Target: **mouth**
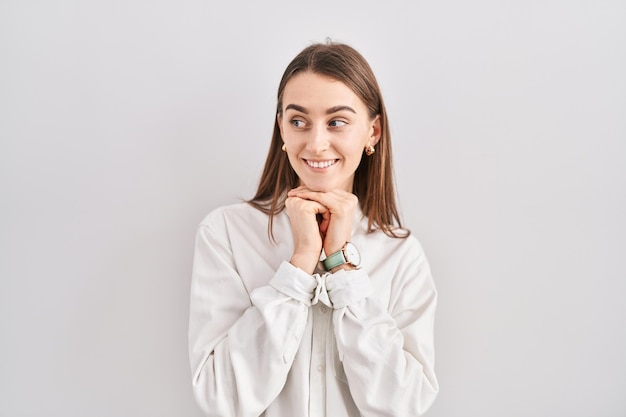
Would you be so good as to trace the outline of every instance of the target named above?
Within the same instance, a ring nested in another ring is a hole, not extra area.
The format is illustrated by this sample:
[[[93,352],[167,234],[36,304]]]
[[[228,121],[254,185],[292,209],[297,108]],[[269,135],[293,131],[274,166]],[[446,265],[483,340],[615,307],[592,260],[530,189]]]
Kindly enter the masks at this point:
[[[321,161],[316,161],[304,159],[305,163],[310,167],[316,169],[323,169],[328,168],[334,165],[338,160],[338,159],[325,160]]]

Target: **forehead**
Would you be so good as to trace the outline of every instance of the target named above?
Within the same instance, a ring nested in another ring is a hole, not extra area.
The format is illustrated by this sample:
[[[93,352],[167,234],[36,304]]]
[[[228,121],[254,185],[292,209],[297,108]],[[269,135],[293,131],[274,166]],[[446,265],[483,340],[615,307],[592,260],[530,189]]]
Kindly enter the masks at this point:
[[[296,104],[307,108],[325,110],[332,107],[346,105],[364,111],[365,105],[362,101],[347,85],[340,81],[330,77],[310,72],[305,72],[293,76],[286,84],[283,94],[283,108],[290,104]]]

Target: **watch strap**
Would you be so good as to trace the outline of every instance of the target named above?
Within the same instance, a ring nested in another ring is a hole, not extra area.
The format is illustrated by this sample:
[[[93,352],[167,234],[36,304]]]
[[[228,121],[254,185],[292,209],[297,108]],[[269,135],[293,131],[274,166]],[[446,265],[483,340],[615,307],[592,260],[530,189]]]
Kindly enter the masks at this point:
[[[323,263],[326,270],[329,271],[336,267],[341,265],[347,263],[343,252],[343,248],[338,251],[330,255],[323,260]]]

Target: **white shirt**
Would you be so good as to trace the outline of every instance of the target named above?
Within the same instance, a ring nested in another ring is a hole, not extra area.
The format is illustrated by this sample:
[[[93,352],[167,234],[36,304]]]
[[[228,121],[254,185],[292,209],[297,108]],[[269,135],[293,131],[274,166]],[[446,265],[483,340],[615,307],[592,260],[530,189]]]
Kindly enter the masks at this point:
[[[439,392],[434,370],[433,328],[436,302],[436,292],[427,260],[418,241],[414,237],[392,238],[379,231],[367,234],[367,222],[359,212],[353,228],[352,241],[361,252],[362,262],[359,270],[308,274],[288,263],[293,251],[293,237],[288,217],[284,211],[274,217],[274,244],[268,236],[268,216],[244,202],[216,209],[203,220],[198,228],[191,286],[189,344],[194,393],[201,408],[210,416],[298,417],[389,416],[409,417],[423,415]]]

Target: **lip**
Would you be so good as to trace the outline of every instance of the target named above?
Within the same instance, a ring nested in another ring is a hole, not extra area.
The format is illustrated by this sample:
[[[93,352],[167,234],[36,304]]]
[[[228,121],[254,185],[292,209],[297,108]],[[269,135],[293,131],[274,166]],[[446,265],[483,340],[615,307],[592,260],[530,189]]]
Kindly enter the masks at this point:
[[[314,170],[323,170],[328,169],[334,166],[338,161],[338,159],[329,159],[319,160],[307,159],[303,159],[303,160],[308,167]]]

